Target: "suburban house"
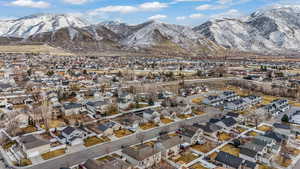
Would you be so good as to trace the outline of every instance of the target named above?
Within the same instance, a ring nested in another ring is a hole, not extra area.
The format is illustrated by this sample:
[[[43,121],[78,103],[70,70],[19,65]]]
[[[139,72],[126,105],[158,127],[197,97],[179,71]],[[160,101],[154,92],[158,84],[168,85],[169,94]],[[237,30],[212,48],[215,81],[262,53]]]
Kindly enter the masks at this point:
[[[143,144],[136,147],[128,147],[123,149],[122,151],[123,155],[126,159],[128,161],[134,166],[132,167],[137,167],[143,169],[148,168],[160,162],[161,160],[161,153],[159,149],[158,149],[156,145],[152,146],[146,145],[147,144]]]
[[[122,127],[114,122],[110,121],[110,122],[105,123],[98,126],[97,127],[97,128],[100,132],[102,136],[109,136],[114,134],[112,133],[116,130],[118,130]]]
[[[185,125],[178,130],[178,131],[181,136],[182,136],[183,140],[184,141],[192,145],[193,144],[197,143],[200,139],[201,137],[202,139],[202,130],[200,128],[190,125]]]
[[[223,104],[223,101],[221,97],[219,96],[214,96],[213,95],[206,97],[203,101],[204,104],[215,106],[219,106],[219,105]]]
[[[283,112],[284,112],[290,108],[290,105],[288,104],[288,100],[284,99],[278,99],[273,101],[269,104],[264,107],[264,109],[265,109],[267,113],[271,113],[274,116],[276,116]]]
[[[215,123],[217,125],[223,128],[228,129],[232,128],[233,127],[237,124],[237,121],[232,117],[227,117],[223,118],[219,121]]]
[[[107,110],[107,106],[108,107],[110,103],[107,101],[97,100],[99,101],[90,101],[86,103],[86,109],[93,113],[103,113]]]
[[[147,109],[143,111],[143,119],[147,121],[152,121],[156,123],[159,123],[160,121],[160,114],[156,111],[152,109]]]
[[[266,132],[265,132],[264,136],[267,137],[274,139],[277,143],[282,143],[282,141],[288,141],[289,136],[282,134],[279,133],[274,131],[268,131]]]
[[[70,102],[72,103],[67,103],[63,104],[63,111],[65,114],[67,116],[75,114],[79,114],[81,110],[82,112],[84,109],[83,110],[83,105],[79,103],[74,103]]]
[[[255,136],[252,141],[241,146],[240,147],[240,157],[249,161],[254,162],[260,162],[268,164],[269,163],[269,159],[273,156],[268,152],[274,152],[278,151],[279,148],[276,144],[275,140],[267,137],[261,136]]]
[[[196,123],[192,125],[201,129],[203,133],[203,135],[211,137],[217,139],[217,135],[218,131],[222,128],[221,127],[213,123],[207,122],[209,123],[204,124],[206,125],[200,124],[198,124]]]
[[[235,100],[231,102],[226,103],[224,107],[226,109],[237,111],[238,110],[243,110],[247,108],[248,106],[249,108],[249,106],[245,100],[241,98],[242,99]]]
[[[157,146],[161,151],[162,156],[166,158],[170,158],[169,157],[178,155],[180,150],[180,144],[184,143],[183,142],[182,139],[178,136],[173,136],[173,137],[166,135],[162,135],[164,136],[159,137],[158,141]]]
[[[284,135],[290,135],[292,132],[291,127],[288,125],[281,123],[274,123],[273,126],[274,127],[273,131]]]
[[[75,145],[78,145],[83,144],[83,140],[84,134],[83,132],[73,127],[68,126],[67,128],[66,126],[66,128],[62,130],[61,135],[65,138],[66,142],[67,143],[73,145],[71,146]]]
[[[248,96],[243,98],[244,100],[247,104],[252,106],[258,104],[262,102],[262,97],[260,96],[250,95],[252,96]]]
[[[241,169],[242,163],[243,163],[243,159],[230,154],[226,152],[220,151],[215,159],[216,162],[221,163],[223,167],[230,169]]]
[[[224,116],[229,117],[231,117],[235,119],[237,121],[243,120],[242,119],[242,118],[240,114],[235,112],[229,112]]]
[[[51,143],[47,140],[45,140],[34,135],[26,135],[28,136],[24,136],[20,137],[19,142],[22,147],[23,152],[25,153],[27,158],[30,158],[38,156],[45,153],[49,152],[51,147],[50,144]]]
[[[113,158],[113,159],[102,161],[91,159],[88,160],[82,165],[83,169],[115,169],[132,169],[131,165],[122,160],[117,158]]]
[[[222,101],[231,102],[240,98],[240,96],[239,96],[233,91],[225,91],[219,96],[224,100]]]
[[[230,169],[255,169],[257,165],[255,162],[253,162],[243,159],[239,157],[237,157],[226,152],[220,151],[217,156],[215,160],[216,162],[221,164],[222,166],[222,167]]]

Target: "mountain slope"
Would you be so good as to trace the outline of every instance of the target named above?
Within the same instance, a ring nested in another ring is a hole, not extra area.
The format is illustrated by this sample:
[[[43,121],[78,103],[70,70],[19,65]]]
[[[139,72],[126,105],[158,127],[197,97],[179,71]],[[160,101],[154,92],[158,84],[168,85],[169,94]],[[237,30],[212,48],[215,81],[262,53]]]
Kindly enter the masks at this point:
[[[199,33],[203,35],[209,39],[225,47],[230,48],[236,49],[244,51],[267,52],[278,52],[295,51],[299,51],[300,47],[300,6],[279,6],[281,7],[272,8],[256,12],[252,14],[247,18],[243,20],[235,19],[219,19],[207,22],[192,29]]]
[[[45,32],[52,32],[65,27],[84,27],[89,25],[88,23],[81,19],[75,16],[64,14],[36,14],[38,15],[33,15],[13,20],[0,20],[0,36],[7,37],[11,37],[26,38],[33,35]]]
[[[203,50],[211,51],[220,50],[220,47],[204,37],[202,35],[198,34],[190,28],[178,25],[168,24],[163,23],[155,21],[150,21],[145,23],[134,26],[131,26],[129,30],[127,31],[127,35],[121,42],[123,45],[137,49],[151,48],[154,47],[156,48],[161,47],[162,49],[166,47],[174,47],[179,50],[188,52],[192,53],[196,53],[203,52]]]
[[[120,37],[113,32],[102,26],[91,26],[82,28],[74,27],[68,27],[59,29],[53,32],[46,32],[38,34],[28,37],[27,41],[36,42],[42,42],[61,47],[71,50],[76,51],[80,50],[81,51],[91,50],[100,49],[98,50],[111,49],[120,48],[119,41]]]

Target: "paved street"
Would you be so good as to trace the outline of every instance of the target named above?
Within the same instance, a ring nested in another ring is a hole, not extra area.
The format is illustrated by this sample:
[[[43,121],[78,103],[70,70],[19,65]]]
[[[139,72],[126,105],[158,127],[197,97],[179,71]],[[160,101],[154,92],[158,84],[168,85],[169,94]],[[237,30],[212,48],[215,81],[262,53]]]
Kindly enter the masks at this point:
[[[139,143],[140,141],[135,134],[132,135],[125,138],[121,139],[115,141],[102,144],[77,152],[69,154],[68,154],[64,156],[49,160],[39,164],[32,166],[27,167],[23,167],[23,168],[30,169],[58,169],[61,167],[72,166],[80,163],[92,158],[95,158],[108,153],[109,152],[113,152],[118,150],[121,149],[121,146],[128,145],[133,145]],[[212,117],[217,113],[220,111],[216,111],[214,112],[207,113],[202,116],[200,116],[185,120],[172,123],[172,124],[152,129],[149,130],[144,132],[140,132],[137,134],[141,134],[145,135],[145,140],[148,140],[157,137],[161,131],[174,131],[178,129],[182,124],[191,124],[197,122],[205,122]]]

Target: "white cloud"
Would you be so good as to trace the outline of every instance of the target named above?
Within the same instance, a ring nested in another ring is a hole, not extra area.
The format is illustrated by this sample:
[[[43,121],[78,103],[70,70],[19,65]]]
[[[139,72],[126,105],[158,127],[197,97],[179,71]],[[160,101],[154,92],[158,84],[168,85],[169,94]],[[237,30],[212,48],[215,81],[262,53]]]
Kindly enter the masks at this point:
[[[40,1],[26,0],[16,0],[11,2],[7,5],[16,6],[22,7],[37,8],[49,8],[51,6],[50,3],[44,1]]]
[[[225,17],[234,18],[239,18],[245,15],[239,11],[235,9],[231,9],[223,13],[212,15],[211,18],[216,19],[227,18]]]
[[[88,2],[90,0],[62,0],[66,3],[77,5],[80,5]]]
[[[129,13],[138,11],[138,8],[131,6],[107,6],[105,7],[96,9],[89,13],[92,13],[90,14],[105,13],[110,13],[114,12],[125,13]]]
[[[188,17],[192,19],[197,19],[205,17],[204,16],[204,15],[200,13],[194,13],[196,14],[192,14]]]
[[[215,5],[205,4],[203,5],[198,6],[197,5],[196,10],[202,11],[205,10],[212,10],[223,9],[227,7],[223,5]]]
[[[165,3],[155,2],[147,2],[145,3],[144,3],[140,5],[139,4],[139,9],[142,10],[149,11],[153,10],[157,10],[165,8],[169,7],[167,6],[169,5]]]
[[[147,19],[151,20],[159,20],[167,18],[167,16],[165,15],[158,14],[153,16],[152,16]]]
[[[89,12],[88,14],[91,15],[95,16],[96,15],[102,15],[105,13],[123,13],[123,14],[136,12],[149,11],[155,11],[160,9],[167,8],[169,4],[157,2],[147,2],[142,4],[141,4],[137,6],[129,6],[131,5],[125,6],[108,6],[100,8],[94,10]]]
[[[187,18],[184,16],[179,16],[175,18],[177,19],[175,20],[185,20]]]
[[[218,0],[218,3],[221,4],[225,4],[232,3],[234,1],[230,0]]]

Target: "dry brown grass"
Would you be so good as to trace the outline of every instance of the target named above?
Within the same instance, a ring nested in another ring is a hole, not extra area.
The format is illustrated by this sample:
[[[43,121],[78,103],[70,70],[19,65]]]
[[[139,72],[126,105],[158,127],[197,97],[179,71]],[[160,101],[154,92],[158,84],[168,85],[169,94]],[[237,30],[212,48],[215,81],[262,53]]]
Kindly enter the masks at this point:
[[[245,134],[248,136],[257,136],[258,134],[258,133],[254,131],[250,131]]]
[[[49,54],[61,56],[70,56],[74,55],[61,49],[56,48],[46,45],[3,45],[1,46],[0,47],[0,52],[3,53],[36,53]]]
[[[278,155],[275,159],[275,162],[279,165],[283,167],[288,167],[292,162],[292,160],[291,159],[287,159],[279,155],[279,157]]]
[[[186,153],[182,153],[179,158],[178,158],[174,161],[177,163],[183,164],[187,164],[194,160],[198,158],[199,156],[193,153],[189,152],[184,152]]]
[[[87,147],[88,147],[98,144],[105,142],[105,141],[100,138],[99,138],[95,136],[91,137],[84,139],[84,146]]]
[[[220,149],[220,150],[224,152],[226,152],[232,155],[239,157],[240,149],[233,146],[234,145],[227,144]]]
[[[262,125],[257,128],[257,129],[261,131],[265,131],[263,132],[269,131],[273,129],[271,126],[266,125]]]
[[[191,169],[208,169],[200,164],[202,163],[197,163],[188,168]]]
[[[209,152],[218,146],[217,144],[211,141],[207,141],[205,144],[199,145],[193,145],[191,148],[196,150],[200,152],[207,153]]]
[[[165,124],[168,124],[174,122],[174,120],[167,118],[163,117],[165,118],[161,118],[160,121]]]
[[[114,131],[114,135],[119,138],[133,134],[133,132],[127,129],[119,129],[121,130]]]
[[[227,141],[231,139],[232,138],[230,134],[225,132],[220,132],[218,135],[218,139],[221,141]]]
[[[65,149],[61,149],[53,151],[46,153],[42,154],[41,157],[45,160],[46,160],[56,157],[60,156],[64,154],[65,154]]]
[[[156,124],[152,122],[148,122],[148,123],[141,124],[140,127],[142,130],[146,130],[157,127],[159,125],[156,125]]]

